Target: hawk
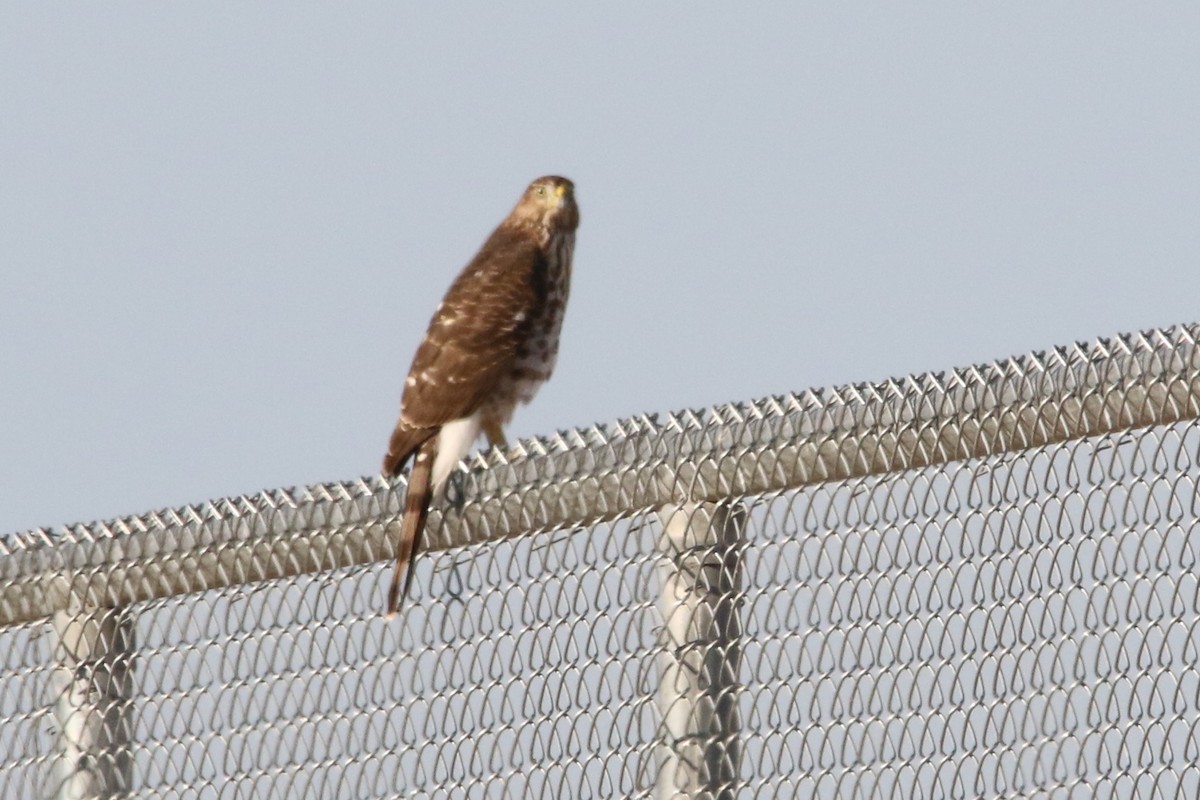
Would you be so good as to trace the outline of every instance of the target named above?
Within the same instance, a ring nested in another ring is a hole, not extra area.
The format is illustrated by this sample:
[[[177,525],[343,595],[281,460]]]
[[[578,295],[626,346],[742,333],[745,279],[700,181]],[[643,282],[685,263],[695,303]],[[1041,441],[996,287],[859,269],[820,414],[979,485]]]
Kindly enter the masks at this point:
[[[531,182],[516,205],[450,286],[415,354],[403,391],[400,416],[381,467],[386,476],[397,476],[412,458],[393,579],[387,597],[387,615],[393,615],[407,596],[431,498],[482,432],[492,446],[505,446],[504,428],[518,403],[528,403],[554,370],[568,291],[575,236],[580,217],[571,180],[548,175]]]

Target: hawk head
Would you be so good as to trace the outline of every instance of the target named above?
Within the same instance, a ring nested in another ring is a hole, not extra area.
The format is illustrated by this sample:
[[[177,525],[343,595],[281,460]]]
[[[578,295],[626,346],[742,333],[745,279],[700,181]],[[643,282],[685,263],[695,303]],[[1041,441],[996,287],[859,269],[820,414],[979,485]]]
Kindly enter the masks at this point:
[[[553,232],[574,232],[579,225],[579,211],[575,201],[573,184],[569,179],[558,176],[544,176],[533,181],[525,191],[510,216],[511,220]]]

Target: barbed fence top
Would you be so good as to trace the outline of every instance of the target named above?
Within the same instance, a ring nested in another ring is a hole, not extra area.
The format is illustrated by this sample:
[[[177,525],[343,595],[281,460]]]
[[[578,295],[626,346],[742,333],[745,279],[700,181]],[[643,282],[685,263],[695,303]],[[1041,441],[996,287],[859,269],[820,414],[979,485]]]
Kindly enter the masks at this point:
[[[646,415],[525,441],[507,455],[494,449],[475,456],[457,491],[438,502],[430,516],[427,551],[552,529],[587,525],[678,502],[757,494],[1029,448],[1118,429],[1165,424],[1200,415],[1200,325],[1189,324],[1102,339],[955,370],[772,397],[753,402],[661,415]],[[0,539],[0,627],[42,618],[73,603],[110,607],[235,584],[366,564],[391,558],[394,520],[402,509],[403,480],[366,479],[263,492],[100,522],[29,531]]]

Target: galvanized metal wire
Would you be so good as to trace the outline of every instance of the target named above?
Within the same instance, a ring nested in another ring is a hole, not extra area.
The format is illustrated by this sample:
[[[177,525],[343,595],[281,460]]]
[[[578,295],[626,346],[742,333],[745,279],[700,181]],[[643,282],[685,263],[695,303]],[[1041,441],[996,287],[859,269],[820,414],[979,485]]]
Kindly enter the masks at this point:
[[[1062,348],[990,365],[571,431],[472,461],[431,517],[432,551],[420,560],[412,601],[392,624],[379,613],[403,486],[374,479],[263,494],[0,540],[0,798],[64,797],[76,792],[142,798],[627,797],[1197,797],[1200,783],[1200,326],[1183,326]]]

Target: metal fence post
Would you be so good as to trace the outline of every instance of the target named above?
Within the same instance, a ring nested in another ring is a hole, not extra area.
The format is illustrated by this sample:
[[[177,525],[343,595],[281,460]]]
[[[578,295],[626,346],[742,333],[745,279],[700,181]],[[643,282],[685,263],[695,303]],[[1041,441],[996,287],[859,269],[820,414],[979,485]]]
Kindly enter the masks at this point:
[[[730,800],[735,796],[741,758],[738,703],[741,622],[739,618],[741,579],[741,545],[745,514],[743,506],[735,502],[687,503],[659,510],[664,531],[658,546],[663,557],[660,569],[660,607],[664,622],[664,651],[661,658],[658,702],[662,720],[662,739],[655,796],[661,800]]]
[[[53,630],[56,637],[55,664],[51,679],[58,740],[55,758],[46,795],[54,800],[85,800],[123,797],[131,790],[132,761],[128,748],[132,735],[132,677],[134,650],[133,616],[120,609],[59,610],[53,617]]]

